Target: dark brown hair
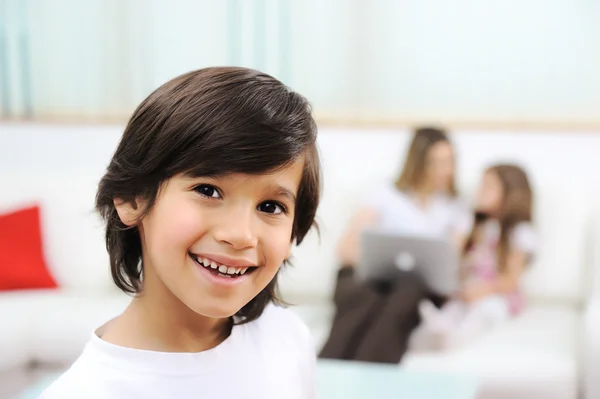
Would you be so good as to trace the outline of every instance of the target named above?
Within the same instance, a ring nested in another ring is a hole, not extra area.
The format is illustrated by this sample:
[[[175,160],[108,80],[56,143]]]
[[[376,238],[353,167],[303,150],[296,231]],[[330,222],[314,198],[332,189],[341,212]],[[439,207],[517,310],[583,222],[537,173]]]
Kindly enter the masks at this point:
[[[504,272],[505,267],[508,254],[510,250],[510,235],[514,227],[521,222],[532,222],[532,212],[533,194],[529,180],[526,173],[521,167],[511,164],[498,164],[488,168],[485,173],[495,173],[498,177],[502,186],[502,204],[498,218],[500,225],[500,234],[497,251],[498,261],[498,268],[500,272]],[[465,252],[471,248],[474,242],[474,237],[478,230],[489,217],[488,215],[480,213],[476,213],[474,226],[465,246]]]
[[[445,130],[433,127],[422,127],[415,130],[406,158],[403,168],[395,183],[397,189],[404,192],[416,188],[423,180],[426,168],[427,155],[434,144],[442,142],[451,143]],[[449,194],[453,196],[457,195],[454,179],[453,179],[448,190]]]
[[[299,244],[313,225],[320,195],[320,164],[316,144],[317,128],[306,99],[269,75],[250,69],[234,67],[215,67],[189,72],[164,84],[146,98],[133,113],[104,176],[100,181],[96,199],[96,208],[106,222],[106,243],[114,282],[122,290],[129,293],[139,293],[143,288],[143,273],[141,241],[137,227],[128,228],[121,222],[113,202],[115,198],[133,202],[138,197],[148,203],[141,216],[148,213],[154,205],[161,183],[181,172],[194,176],[212,176],[234,173],[258,174],[284,167],[304,156],[304,168],[297,197],[291,240]],[[267,287],[236,314],[245,322],[258,318],[268,303],[277,300],[277,274]]]

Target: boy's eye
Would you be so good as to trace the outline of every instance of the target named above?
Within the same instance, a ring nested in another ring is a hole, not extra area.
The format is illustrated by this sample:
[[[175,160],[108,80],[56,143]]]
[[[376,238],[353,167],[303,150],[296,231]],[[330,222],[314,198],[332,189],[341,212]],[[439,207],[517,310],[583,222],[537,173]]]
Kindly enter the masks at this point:
[[[203,184],[198,186],[195,189],[195,191],[204,196],[214,198],[221,198],[221,197],[217,189],[217,188],[214,187],[210,185]]]
[[[258,206],[259,211],[270,214],[278,214],[285,213],[286,211],[284,207],[276,202],[270,201],[265,201]]]

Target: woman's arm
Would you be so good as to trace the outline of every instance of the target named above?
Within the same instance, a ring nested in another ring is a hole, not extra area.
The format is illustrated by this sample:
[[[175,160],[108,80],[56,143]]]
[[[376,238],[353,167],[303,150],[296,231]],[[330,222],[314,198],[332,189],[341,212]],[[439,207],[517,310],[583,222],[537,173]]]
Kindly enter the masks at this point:
[[[370,208],[363,208],[356,213],[353,217],[337,248],[337,253],[339,258],[343,265],[353,266],[358,262],[360,254],[360,236],[363,230],[368,227],[373,225],[377,222],[378,216],[377,212]]]

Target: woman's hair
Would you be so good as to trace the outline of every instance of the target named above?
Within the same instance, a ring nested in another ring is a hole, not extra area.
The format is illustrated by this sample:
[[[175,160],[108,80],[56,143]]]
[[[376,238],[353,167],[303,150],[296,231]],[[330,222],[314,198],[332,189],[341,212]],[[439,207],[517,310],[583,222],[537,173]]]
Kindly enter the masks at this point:
[[[133,203],[135,199],[143,199],[147,206],[141,211],[142,217],[153,208],[161,184],[173,176],[182,173],[194,176],[212,176],[233,173],[259,174],[285,167],[303,156],[304,166],[296,202],[296,210],[290,239],[299,244],[313,225],[320,196],[320,163],[316,145],[317,129],[308,101],[272,77],[254,70],[236,67],[215,67],[189,72],[166,83],[148,96],[133,113],[104,176],[100,181],[96,198],[96,208],[106,222],[106,246],[109,254],[112,278],[120,289],[129,293],[139,293],[143,288],[142,248],[138,227],[126,227],[120,220],[113,202],[116,198]],[[269,302],[277,300],[277,274],[267,287],[236,314],[245,322],[257,319]]]
[[[422,127],[416,129],[409,147],[405,162],[401,172],[395,183],[397,189],[404,192],[413,189],[421,184],[425,176],[427,164],[427,156],[431,148],[438,142],[450,143],[447,133],[442,129],[431,127]],[[457,195],[454,179],[453,178],[448,189],[448,193],[453,196]]]
[[[502,189],[502,203],[498,218],[500,225],[500,234],[497,251],[499,270],[503,273],[510,247],[510,236],[514,227],[521,222],[532,222],[532,211],[533,195],[529,180],[526,173],[521,167],[510,164],[500,164],[489,167],[485,173],[495,173],[498,177],[501,183]],[[465,247],[465,252],[471,248],[474,242],[474,236],[479,228],[490,216],[482,213],[476,213],[474,226],[470,236],[467,241]]]

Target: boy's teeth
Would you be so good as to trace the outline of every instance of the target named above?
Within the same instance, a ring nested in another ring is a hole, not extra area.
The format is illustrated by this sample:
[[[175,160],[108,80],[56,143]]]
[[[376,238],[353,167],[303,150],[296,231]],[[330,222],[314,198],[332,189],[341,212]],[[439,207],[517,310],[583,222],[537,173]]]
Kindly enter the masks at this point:
[[[241,275],[245,274],[249,267],[243,267],[239,268],[233,267],[229,267],[225,265],[218,265],[217,263],[206,258],[197,258],[197,261],[205,267],[214,269],[223,274],[228,275],[234,275],[236,274]]]

